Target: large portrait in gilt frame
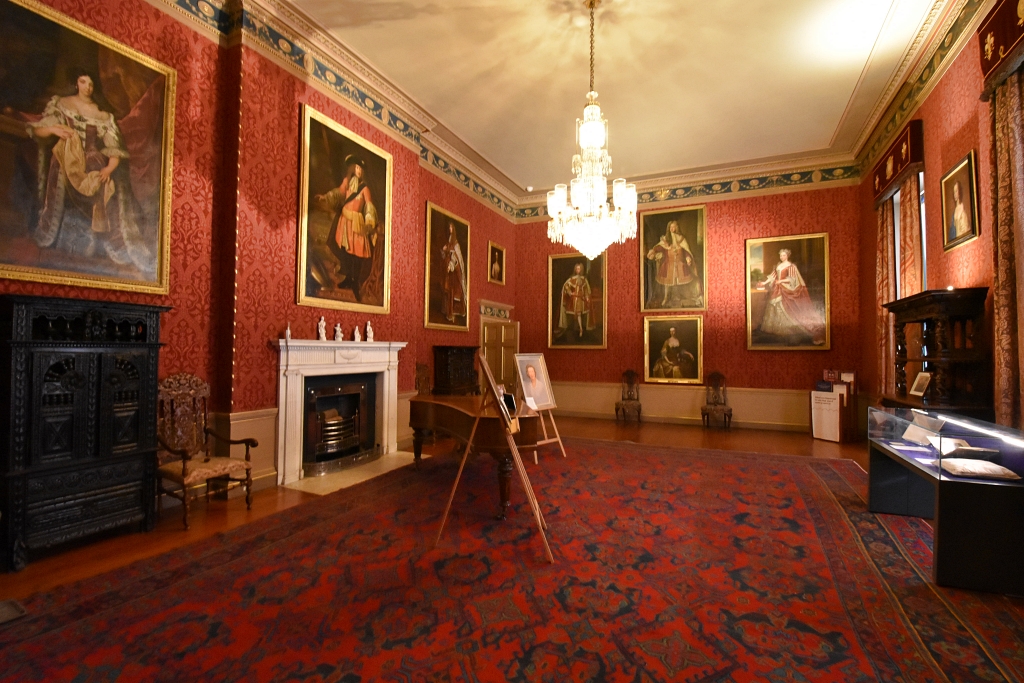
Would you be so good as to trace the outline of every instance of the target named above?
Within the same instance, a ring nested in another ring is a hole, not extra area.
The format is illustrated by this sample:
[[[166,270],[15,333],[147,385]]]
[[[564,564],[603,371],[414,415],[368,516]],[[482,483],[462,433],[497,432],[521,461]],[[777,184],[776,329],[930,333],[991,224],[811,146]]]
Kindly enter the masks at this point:
[[[639,234],[641,311],[666,311],[703,310],[707,308],[706,291],[706,214],[704,205],[647,212],[641,213]]]
[[[607,348],[606,326],[607,306],[607,279],[606,252],[592,260],[578,253],[561,255],[549,255],[548,300],[548,347],[553,348],[601,349]]]
[[[746,240],[746,268],[747,332],[748,350],[828,350],[830,346],[830,317],[828,233],[817,233]]]
[[[470,226],[468,222],[428,201],[426,218],[425,299],[424,326],[428,328],[468,331],[470,314]]]
[[[176,71],[125,45],[34,0],[13,0],[0,3],[0,277],[51,283],[157,294],[168,293],[171,188]]]
[[[699,384],[703,383],[702,360],[703,330],[703,317],[698,315],[666,317],[644,316],[645,363],[645,381],[656,383]]]
[[[943,251],[948,251],[978,237],[980,233],[980,225],[978,220],[977,191],[975,165],[975,153],[973,149],[960,161],[941,179],[941,187],[943,224]]]
[[[390,310],[392,155],[349,130],[308,105],[303,104],[297,289],[297,302],[302,305],[385,314]]]

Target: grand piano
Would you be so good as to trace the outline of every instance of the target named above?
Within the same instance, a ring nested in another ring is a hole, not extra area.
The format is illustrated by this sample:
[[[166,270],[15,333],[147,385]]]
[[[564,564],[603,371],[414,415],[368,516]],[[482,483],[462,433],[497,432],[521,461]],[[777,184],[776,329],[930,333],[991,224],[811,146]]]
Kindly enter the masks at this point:
[[[476,453],[489,453],[497,462],[500,504],[497,519],[505,519],[510,502],[510,484],[514,463],[500,416],[492,405],[481,412],[484,396],[417,396],[410,400],[410,424],[414,432],[414,455],[417,468],[421,459],[423,442],[433,433],[441,433],[454,437],[464,445],[468,440],[477,416],[481,418],[473,439],[472,448]],[[536,450],[538,416],[519,414],[520,431],[513,437],[520,452]]]

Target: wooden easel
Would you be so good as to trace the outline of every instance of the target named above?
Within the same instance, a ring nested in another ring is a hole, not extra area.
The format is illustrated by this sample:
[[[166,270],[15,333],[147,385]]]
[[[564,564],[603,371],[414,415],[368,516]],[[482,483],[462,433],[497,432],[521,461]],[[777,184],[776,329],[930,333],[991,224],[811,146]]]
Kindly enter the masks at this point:
[[[567,457],[559,432],[558,432],[553,413],[553,409],[536,410],[543,432],[544,438],[537,441],[538,451],[540,446],[555,443],[557,443],[562,453],[563,457]],[[547,413],[549,419],[554,433],[554,437],[549,437],[544,418],[544,413]],[[539,463],[537,450],[534,450],[534,456],[535,464]]]
[[[493,405],[499,415],[505,430],[506,440],[540,533],[549,562],[555,563],[545,534],[546,524],[537,499],[530,482],[513,435],[519,432],[519,420],[508,413],[507,407],[499,396],[496,384],[482,351],[478,351],[477,358],[480,365],[483,369],[487,385],[484,398],[469,436],[452,490],[448,500],[434,545],[435,548],[440,540],[464,467],[466,463],[481,416],[488,406]]]

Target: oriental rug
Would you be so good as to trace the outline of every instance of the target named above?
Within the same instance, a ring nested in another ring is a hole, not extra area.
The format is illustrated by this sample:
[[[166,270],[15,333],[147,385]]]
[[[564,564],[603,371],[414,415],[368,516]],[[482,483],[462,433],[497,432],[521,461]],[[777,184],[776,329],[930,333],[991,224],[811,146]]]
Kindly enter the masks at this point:
[[[671,450],[621,443],[566,439],[569,458],[551,457],[527,466],[544,510],[556,563],[549,565],[521,490],[513,483],[513,514],[503,523],[492,518],[498,500],[494,462],[485,455],[468,463],[441,545],[430,548],[457,464],[454,457],[437,457],[293,508],[199,544],[29,599],[29,616],[0,626],[0,681],[284,681],[361,682],[624,681],[636,682],[767,681],[1024,681],[1024,600],[934,587],[929,581],[932,529],[919,519],[870,515],[865,506],[866,475],[854,462],[702,450]]]

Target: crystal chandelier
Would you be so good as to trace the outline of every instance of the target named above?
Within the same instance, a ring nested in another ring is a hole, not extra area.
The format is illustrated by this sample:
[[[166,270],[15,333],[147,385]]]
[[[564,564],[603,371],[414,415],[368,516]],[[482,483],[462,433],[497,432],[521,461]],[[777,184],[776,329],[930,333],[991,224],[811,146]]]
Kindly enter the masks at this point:
[[[548,237],[552,242],[565,244],[574,248],[589,259],[597,258],[611,243],[622,243],[635,237],[637,232],[636,212],[637,196],[635,184],[628,184],[621,178],[612,182],[612,197],[614,208],[609,207],[607,177],[611,172],[611,159],[607,151],[608,126],[597,101],[598,94],[594,90],[594,11],[600,0],[584,0],[590,11],[590,87],[582,120],[577,118],[577,144],[580,151],[573,156],[572,169],[576,176],[568,187],[564,184],[556,184],[554,190],[547,193]]]

